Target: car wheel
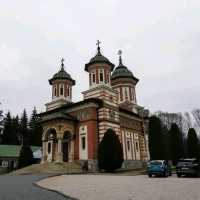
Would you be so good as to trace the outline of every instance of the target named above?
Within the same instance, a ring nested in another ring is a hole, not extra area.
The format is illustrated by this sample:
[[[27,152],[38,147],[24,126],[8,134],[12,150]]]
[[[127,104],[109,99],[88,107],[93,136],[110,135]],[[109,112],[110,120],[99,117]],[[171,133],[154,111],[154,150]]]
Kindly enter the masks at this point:
[[[152,174],[148,174],[149,177],[152,177]]]
[[[181,177],[181,174],[177,173],[177,177]]]

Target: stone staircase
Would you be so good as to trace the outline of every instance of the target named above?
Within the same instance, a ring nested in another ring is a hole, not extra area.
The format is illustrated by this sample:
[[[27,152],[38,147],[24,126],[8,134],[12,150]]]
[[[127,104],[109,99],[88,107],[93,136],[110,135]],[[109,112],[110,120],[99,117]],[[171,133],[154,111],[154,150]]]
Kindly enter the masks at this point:
[[[72,162],[68,162],[70,163],[50,163],[36,164],[17,170],[10,173],[12,175],[17,175],[34,174],[71,174],[82,173],[82,170],[80,165],[76,163]]]

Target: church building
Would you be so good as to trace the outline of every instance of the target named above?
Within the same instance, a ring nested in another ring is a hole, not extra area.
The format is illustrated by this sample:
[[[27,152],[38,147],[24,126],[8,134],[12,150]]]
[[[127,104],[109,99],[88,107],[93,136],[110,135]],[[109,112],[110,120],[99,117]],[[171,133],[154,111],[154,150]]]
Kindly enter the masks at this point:
[[[131,166],[135,163],[141,162],[148,160],[148,111],[138,105],[136,94],[136,86],[139,80],[133,74],[122,62],[121,51],[119,51],[119,63],[117,67],[107,58],[103,56],[98,41],[97,44],[97,53],[89,62],[85,64],[85,70],[88,74],[88,78],[89,86],[88,90],[82,92],[83,96],[83,100],[79,102],[72,102],[73,91],[73,87],[79,80],[75,81],[70,74],[66,72],[64,64],[64,59],[61,60],[61,70],[48,81],[52,88],[52,101],[46,104],[46,111],[40,114],[43,131],[42,140],[43,144],[42,149],[42,162],[82,162],[87,160],[91,167],[95,166],[97,162],[97,153],[98,145],[102,139],[105,132],[109,129],[113,129],[120,139],[123,148],[124,166]]]

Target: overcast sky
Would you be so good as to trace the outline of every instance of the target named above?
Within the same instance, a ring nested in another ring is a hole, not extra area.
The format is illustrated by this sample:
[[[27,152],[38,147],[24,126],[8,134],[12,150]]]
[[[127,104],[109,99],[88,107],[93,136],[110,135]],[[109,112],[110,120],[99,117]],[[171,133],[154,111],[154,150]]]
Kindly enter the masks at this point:
[[[200,0],[194,0],[89,0],[28,0],[0,0],[0,97],[1,107],[5,112],[9,110],[14,114],[21,113],[24,107],[30,112],[35,105],[40,112],[45,109],[44,104],[51,101],[51,89],[47,81],[60,69],[60,61],[61,57],[65,58],[66,71],[70,73],[77,83],[73,90],[73,101],[83,100],[81,92],[88,89],[88,75],[84,70],[84,66],[96,52],[96,39],[100,40],[103,54],[117,66],[118,62],[117,52],[120,48],[123,52],[123,62],[140,80],[137,86],[138,103],[153,111],[161,110],[170,112],[189,111],[194,108],[200,108],[200,83],[199,79],[200,73]]]

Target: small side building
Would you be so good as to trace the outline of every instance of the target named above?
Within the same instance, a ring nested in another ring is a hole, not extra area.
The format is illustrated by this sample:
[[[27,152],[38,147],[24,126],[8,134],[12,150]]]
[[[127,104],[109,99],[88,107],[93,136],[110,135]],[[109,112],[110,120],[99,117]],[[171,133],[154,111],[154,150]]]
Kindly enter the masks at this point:
[[[21,145],[0,145],[0,174],[6,173],[12,171],[12,170],[16,170],[18,167],[18,161],[20,153],[21,147]],[[34,160],[35,158],[37,163],[38,162],[39,156],[39,150],[41,153],[41,148],[42,147],[32,146],[31,147],[33,154]],[[41,154],[40,152],[40,156]],[[41,157],[40,158],[41,160]]]

